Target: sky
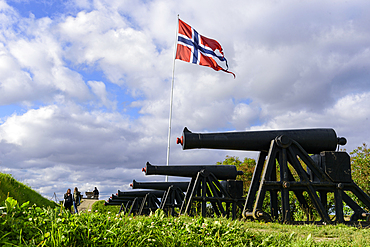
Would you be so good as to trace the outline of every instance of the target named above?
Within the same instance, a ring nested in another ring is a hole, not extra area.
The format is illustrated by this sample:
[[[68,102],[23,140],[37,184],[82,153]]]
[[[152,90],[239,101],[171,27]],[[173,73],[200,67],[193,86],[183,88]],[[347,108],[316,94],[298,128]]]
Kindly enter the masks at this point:
[[[343,147],[349,152],[365,143],[370,143],[370,14],[370,2],[365,0],[342,1],[242,0],[229,1],[213,0],[196,1],[192,0],[167,1],[161,0],[72,0],[56,1],[0,0],[0,172],[9,173],[47,198],[52,198],[54,193],[60,201],[67,189],[77,187],[82,192],[91,191],[97,186],[103,200],[119,190],[127,190],[133,179],[140,181],[165,181],[163,176],[145,176],[141,171],[147,162],[158,165],[166,165],[172,73],[174,68],[173,106],[170,153],[170,165],[193,164],[214,164],[225,159],[225,155],[256,158],[258,153],[253,152],[199,149],[195,150],[183,150],[176,142],[184,127],[194,132],[211,132],[311,128],[333,128],[339,136],[345,136],[348,144]],[[174,59],[178,16],[202,35],[216,40],[222,45],[230,70],[236,74],[236,78],[224,72]]]

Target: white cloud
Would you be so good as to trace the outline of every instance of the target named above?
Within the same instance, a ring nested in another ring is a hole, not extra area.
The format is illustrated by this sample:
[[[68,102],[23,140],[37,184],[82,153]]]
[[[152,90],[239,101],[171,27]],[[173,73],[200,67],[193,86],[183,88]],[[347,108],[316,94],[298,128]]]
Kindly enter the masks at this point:
[[[247,126],[251,126],[255,124],[258,119],[258,115],[260,111],[254,104],[250,104],[240,103],[235,106],[233,114],[231,118],[232,125],[236,127],[236,129],[241,130],[245,129]]]
[[[91,88],[93,93],[98,97],[102,104],[103,105],[108,108],[111,109],[115,110],[116,104],[117,103],[110,100],[109,101],[107,90],[106,92],[106,87],[104,83],[100,81],[88,81],[87,83]]]
[[[91,5],[91,1],[89,0],[76,0],[73,2],[77,5],[75,6],[86,9],[90,9]]]
[[[281,129],[304,128],[311,128],[315,127],[320,128],[332,128],[336,131],[338,136],[343,136],[347,138],[347,145],[343,147],[350,151],[363,144],[370,142],[368,126],[370,114],[370,101],[369,92],[355,95],[348,95],[339,99],[333,107],[325,110],[324,113],[316,113],[302,110],[302,111],[293,112],[289,111],[285,114],[282,114],[274,118],[260,126],[253,127],[252,129]]]
[[[60,24],[60,31],[65,42],[71,42],[72,46],[66,48],[67,52],[65,57],[77,64],[86,64],[91,65],[98,64],[110,81],[121,85],[128,74],[133,78],[140,76],[134,74],[144,72],[150,69],[154,62],[157,52],[150,36],[141,31],[139,31],[127,26],[124,19],[115,12],[103,12],[93,11],[88,13],[81,12],[75,17],[68,17],[65,22]]]
[[[0,99],[0,105],[13,104],[11,103],[27,100],[32,97],[28,94],[33,91],[31,83],[33,83],[29,73],[21,68],[15,59],[11,55],[1,42],[0,44],[0,92],[2,96]]]
[[[22,34],[18,34],[19,30],[7,30],[15,35],[7,35],[10,37],[4,44],[0,44],[0,65],[1,63],[0,89],[4,96],[0,100],[0,104],[30,103],[39,100],[49,102],[52,100],[53,96],[62,92],[69,97],[81,100],[87,100],[90,96],[89,91],[80,74],[68,68],[63,60],[62,48],[53,33],[53,28],[52,21],[46,17],[39,20],[28,19],[26,22],[19,21],[20,28],[26,30],[30,37]]]
[[[58,164],[64,164],[74,167],[98,167],[113,168],[119,166],[128,168],[143,164],[148,160],[143,155],[147,153],[152,153],[154,157],[158,156],[153,153],[159,143],[165,145],[166,136],[159,136],[155,129],[147,131],[141,122],[130,122],[128,117],[115,112],[105,113],[100,111],[86,112],[83,108],[72,103],[68,103],[64,106],[52,105],[30,110],[22,115],[13,115],[7,118],[0,127],[0,142],[5,148],[14,145],[20,147],[11,153],[16,152],[20,162],[12,165],[16,167],[31,167],[36,165],[42,167]],[[1,150],[4,159],[9,161],[13,158]]]

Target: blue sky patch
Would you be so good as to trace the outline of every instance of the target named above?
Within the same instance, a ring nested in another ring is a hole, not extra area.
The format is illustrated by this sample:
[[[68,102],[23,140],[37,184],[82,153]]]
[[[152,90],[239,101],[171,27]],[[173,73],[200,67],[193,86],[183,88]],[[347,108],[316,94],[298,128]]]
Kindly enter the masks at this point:
[[[4,106],[0,106],[0,119],[1,119],[5,117],[10,116],[14,114],[15,114],[19,115],[24,113],[27,111],[24,108],[19,105],[2,105]]]
[[[32,13],[36,18],[51,17],[57,14],[61,13],[65,10],[66,4],[62,1],[13,1],[9,1],[8,4],[18,10],[19,14],[23,17],[24,17],[28,18]]]

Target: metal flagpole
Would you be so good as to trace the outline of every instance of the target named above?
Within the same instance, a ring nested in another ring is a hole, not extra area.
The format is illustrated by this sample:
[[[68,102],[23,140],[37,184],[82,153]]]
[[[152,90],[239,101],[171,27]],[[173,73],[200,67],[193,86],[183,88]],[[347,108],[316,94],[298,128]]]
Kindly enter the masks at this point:
[[[170,147],[171,129],[172,113],[173,95],[174,80],[175,64],[177,49],[178,30],[179,16],[178,14],[176,33],[175,50],[174,55],[173,66],[172,77],[171,86],[170,103],[170,107],[169,122],[168,137],[167,156],[167,166],[169,165],[170,151]],[[168,182],[168,176],[166,176],[165,181]]]

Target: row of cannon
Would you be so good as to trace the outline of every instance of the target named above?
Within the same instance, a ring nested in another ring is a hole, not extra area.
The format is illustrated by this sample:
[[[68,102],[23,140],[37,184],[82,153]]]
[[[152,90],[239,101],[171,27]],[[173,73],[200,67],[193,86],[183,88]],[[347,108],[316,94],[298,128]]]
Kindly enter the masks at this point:
[[[135,189],[148,189],[144,191],[119,191],[107,201],[105,205],[121,205],[121,209],[130,214],[147,214],[159,208],[163,210],[169,215],[185,214],[206,217],[208,212],[218,216],[237,218],[237,217],[286,223],[322,223],[333,224],[337,223],[354,224],[365,221],[369,218],[370,198],[352,179],[351,174],[350,156],[344,151],[339,151],[339,145],[345,145],[347,141],[344,137],[338,137],[333,129],[306,129],[254,131],[211,133],[193,133],[185,127],[181,138],[177,138],[177,143],[181,145],[183,150],[192,149],[214,149],[256,151],[260,152],[247,195],[243,196],[243,181],[236,180],[236,176],[244,174],[231,165],[203,165],[199,166],[185,165],[158,166],[152,165],[148,162],[142,170],[147,175],[161,175],[192,178],[190,182],[138,182],[134,180],[131,186]],[[305,220],[296,220],[292,213],[291,203],[293,196],[307,216]],[[352,210],[350,217],[345,217],[344,211]],[[312,211],[316,212],[318,219],[312,219]],[[334,197],[334,202],[330,202],[329,198]],[[270,202],[266,208],[265,200]]]
[[[146,215],[158,209],[162,209],[169,215],[187,214],[192,215],[198,212],[204,217],[207,217],[207,204],[211,205],[213,213],[219,216],[229,217],[231,213],[233,218],[237,217],[236,207],[239,206],[241,212],[244,204],[245,198],[243,198],[243,182],[236,180],[236,175],[242,175],[243,171],[237,171],[235,166],[224,165],[178,166],[180,165],[164,166],[151,165],[148,161],[146,167],[141,170],[147,175],[161,175],[192,178],[190,182],[138,182],[134,180],[131,186],[133,190],[129,191],[120,191],[107,200],[106,205],[121,205],[121,208],[125,213],[132,214]],[[137,189],[147,189],[138,191]]]

